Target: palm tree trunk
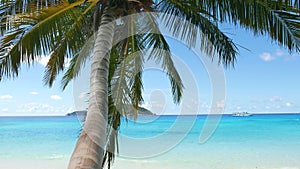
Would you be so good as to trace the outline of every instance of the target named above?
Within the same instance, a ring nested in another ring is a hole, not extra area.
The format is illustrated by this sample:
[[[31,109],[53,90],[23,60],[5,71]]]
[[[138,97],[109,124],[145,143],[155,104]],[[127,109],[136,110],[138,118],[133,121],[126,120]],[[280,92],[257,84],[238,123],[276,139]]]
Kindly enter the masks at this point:
[[[69,164],[68,169],[102,169],[102,163],[106,141],[107,124],[108,108],[108,81],[109,63],[110,51],[112,47],[114,32],[114,23],[112,22],[113,18],[112,16],[104,15],[101,22],[96,39],[94,49],[94,53],[92,59],[91,71],[90,76],[90,88],[89,105],[86,120],[82,131],[78,140],[75,148],[70,160]]]

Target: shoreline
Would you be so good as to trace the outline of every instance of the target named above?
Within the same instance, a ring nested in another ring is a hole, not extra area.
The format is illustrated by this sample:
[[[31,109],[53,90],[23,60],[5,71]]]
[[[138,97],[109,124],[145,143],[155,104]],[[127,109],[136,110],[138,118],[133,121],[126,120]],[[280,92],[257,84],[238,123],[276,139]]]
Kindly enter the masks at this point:
[[[147,117],[164,116],[218,116],[222,115],[228,116],[232,116],[232,114],[226,113],[222,114],[185,114],[179,115],[173,114],[161,115],[155,114],[157,115],[141,115],[138,117]],[[22,116],[18,115],[12,115],[8,116],[4,115],[0,115],[0,119],[2,117],[12,117],[10,118],[17,117],[21,117],[25,118],[30,117],[28,118],[37,117],[42,117],[40,118],[47,117],[77,117],[75,116],[57,115],[23,115]],[[270,112],[272,113],[266,112],[250,112],[251,115],[300,115],[300,112],[286,112],[288,113],[280,112]]]
[[[198,162],[194,161],[182,161],[180,162],[163,160],[165,161],[159,161],[151,159],[124,159],[117,157],[115,161],[111,167],[113,169],[141,169],[139,168],[147,169],[179,169],[183,168],[194,169],[220,169],[219,165],[222,165],[222,169],[300,169],[300,167],[293,164],[286,164],[277,166],[273,164],[267,165],[263,164],[243,165],[243,161],[241,161],[237,164],[232,164],[231,165],[229,161],[225,161],[216,163],[212,163],[208,164],[207,162],[203,162],[203,159]],[[66,169],[70,158],[48,159],[28,159],[12,158],[10,159],[0,159],[0,168],[11,169]]]

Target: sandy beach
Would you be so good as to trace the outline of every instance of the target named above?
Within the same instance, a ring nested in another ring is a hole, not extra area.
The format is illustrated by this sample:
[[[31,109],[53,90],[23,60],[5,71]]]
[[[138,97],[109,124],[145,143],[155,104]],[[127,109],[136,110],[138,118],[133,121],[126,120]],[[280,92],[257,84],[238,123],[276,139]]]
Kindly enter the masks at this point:
[[[111,169],[169,169],[180,169],[184,168],[189,169],[220,169],[220,166],[217,166],[213,163],[209,165],[205,164],[201,165],[198,164],[197,166],[190,163],[188,161],[184,163],[176,163],[160,162],[152,160],[131,160],[117,159]],[[0,168],[3,169],[67,169],[68,159],[49,159],[45,160],[23,159],[0,159]],[[225,162],[222,169],[300,169],[300,167],[293,166],[271,167],[263,167],[244,166],[234,167]]]
[[[18,158],[14,159],[10,158],[12,159],[0,159],[0,168],[3,169],[66,169],[68,164],[68,159],[44,159],[46,160],[38,159],[22,159]]]

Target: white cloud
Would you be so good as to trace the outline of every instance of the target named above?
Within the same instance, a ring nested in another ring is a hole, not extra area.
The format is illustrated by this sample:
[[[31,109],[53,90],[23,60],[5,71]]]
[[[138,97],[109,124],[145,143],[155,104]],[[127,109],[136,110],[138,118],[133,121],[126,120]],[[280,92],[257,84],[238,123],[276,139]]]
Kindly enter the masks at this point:
[[[6,95],[2,95],[1,94],[0,99],[6,100],[4,99],[12,99],[14,97],[11,95],[7,94]]]
[[[295,53],[291,54],[283,51],[279,49],[277,49],[276,52],[272,53],[272,54],[268,52],[265,52],[259,55],[260,58],[264,61],[269,62],[274,60],[280,58],[285,61],[289,61],[294,60],[300,57],[300,55],[297,53]]]
[[[192,99],[192,101],[191,101],[195,106],[198,105],[199,105],[199,100],[197,99]]]
[[[49,56],[44,56],[37,60],[38,63],[44,66],[46,66],[50,58]],[[65,67],[69,67],[71,59],[72,58],[68,58],[66,59],[65,60],[64,65]]]
[[[19,115],[32,115],[41,114],[45,115],[46,114],[50,115],[57,114],[66,114],[68,108],[64,106],[53,106],[48,104],[32,102],[33,103],[29,103],[23,104],[17,107],[16,112],[18,113],[22,113]]]
[[[10,109],[4,108],[3,107],[2,112],[8,112],[9,110]]]
[[[225,101],[223,100],[221,100],[217,102],[217,108],[224,108],[225,106]]]
[[[279,56],[284,56],[285,54],[283,51],[278,49],[275,54],[275,55],[281,57]]]
[[[272,102],[278,102],[282,101],[282,98],[278,96],[274,96],[270,98],[269,101]]]
[[[291,54],[287,54],[287,57],[286,55],[284,60],[287,61],[293,61],[299,58],[300,56],[298,53],[295,53]]]
[[[286,104],[284,104],[288,107],[291,107],[292,105],[292,103],[290,102],[286,102]]]
[[[33,95],[38,95],[39,93],[34,91],[29,93]]]
[[[211,108],[210,107],[210,105],[208,103],[204,102],[202,104],[201,102],[200,108],[207,109]]]
[[[269,53],[265,52],[259,55],[259,57],[264,61],[269,62],[275,59],[276,58]]]
[[[20,106],[19,107],[17,110],[17,112],[28,112],[30,113],[44,111],[48,111],[53,108],[53,107],[47,104],[38,103],[32,102],[34,103],[29,103],[23,104]]]
[[[151,101],[151,105],[153,108],[157,108],[161,109],[165,107],[165,103],[163,102],[155,101]]]
[[[51,99],[56,100],[61,100],[63,98],[61,96],[57,95],[54,95],[50,96]]]
[[[67,67],[67,69],[70,65],[71,58],[67,58],[66,60],[65,58],[64,67]]]
[[[37,60],[39,64],[44,65],[42,66],[46,66],[50,58],[49,56],[45,56],[41,57],[41,58]]]
[[[81,92],[78,97],[79,99],[83,99],[87,97],[88,95],[88,93],[86,92]]]
[[[152,106],[148,103],[150,102],[145,102],[144,100],[144,103],[138,106],[148,109],[152,108],[150,107]]]

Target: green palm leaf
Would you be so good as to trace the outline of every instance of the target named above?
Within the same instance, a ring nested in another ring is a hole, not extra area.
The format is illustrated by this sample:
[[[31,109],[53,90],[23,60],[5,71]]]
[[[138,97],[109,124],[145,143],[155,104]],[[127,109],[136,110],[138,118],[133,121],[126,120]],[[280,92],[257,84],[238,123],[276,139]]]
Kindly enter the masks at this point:
[[[289,0],[279,0],[275,1],[265,0],[250,0],[246,1],[242,0],[231,0],[223,1],[219,0],[213,1],[214,0],[203,1],[205,2],[202,5],[207,11],[216,17],[218,22],[227,22],[242,26],[243,27],[254,32],[255,35],[268,35],[275,41],[280,45],[285,47],[292,51],[299,51],[299,34],[300,28],[299,24],[300,20],[298,10],[293,7],[293,1]]]
[[[52,69],[53,71],[50,79],[54,79],[55,72],[58,73],[63,65],[63,56],[71,57],[72,54],[76,54],[82,46],[81,41],[76,42],[76,40],[88,39],[87,31],[89,27],[83,30],[76,26],[83,25],[84,19],[76,19],[86,13],[85,9],[91,9],[89,5],[82,6],[83,0],[72,4],[67,4],[57,7],[49,8],[39,15],[31,18],[28,20],[35,21],[39,21],[39,23],[33,26],[19,30],[13,30],[1,39],[1,53],[5,55],[1,55],[0,70],[4,76],[9,77],[17,75],[19,66],[23,61],[29,65],[35,60],[41,56],[49,54],[53,51],[52,56],[62,55],[60,59],[54,57],[49,62],[54,64]],[[74,33],[83,32],[75,36]],[[96,3],[92,3],[93,6]]]
[[[186,42],[190,47],[194,47],[197,41],[199,41],[201,50],[205,52],[208,56],[212,57],[216,55],[218,56],[219,62],[223,62],[225,66],[230,64],[234,64],[236,58],[237,52],[237,48],[230,38],[223,33],[219,28],[215,21],[215,17],[203,8],[201,3],[197,4],[192,2],[186,1],[185,2],[179,1],[165,0],[167,1],[162,1],[158,4],[158,8],[164,13],[162,19],[166,26],[173,34],[175,36]],[[188,22],[183,22],[182,19],[186,21]]]
[[[75,79],[78,75],[83,66],[85,66],[85,64],[87,60],[91,55],[93,50],[94,44],[94,40],[93,35],[85,44],[82,48],[80,52],[71,59],[70,64],[70,65],[64,74],[62,79],[61,86],[63,90],[65,89],[70,82],[71,80]]]
[[[97,2],[95,1],[88,6],[85,10],[78,15],[74,15],[75,21],[70,25],[72,26],[61,35],[63,35],[59,42],[57,42],[53,49],[53,51],[50,55],[50,59],[46,67],[44,78],[44,82],[50,86],[52,85],[56,77],[64,68],[65,57],[66,58],[76,57],[84,45],[88,45],[92,46],[89,42],[85,42],[93,35],[92,29],[93,25],[88,23],[93,23],[93,19],[91,11],[92,11]],[[74,76],[78,73],[74,72]]]
[[[155,61],[156,61],[156,63],[160,64],[163,70],[165,71],[169,78],[172,90],[173,99],[174,103],[179,103],[182,96],[183,85],[180,77],[177,71],[173,62],[170,49],[168,44],[164,37],[160,31],[157,23],[152,13],[147,13],[142,16],[139,17],[142,18],[138,20],[139,30],[139,31],[143,33],[143,35],[139,41],[140,47],[138,47],[142,50],[145,50],[145,56],[147,53],[147,59],[151,59]]]
[[[291,51],[299,51],[299,34],[300,28],[299,23],[300,19],[296,9],[292,7],[292,1],[287,1],[251,0],[247,1],[241,0],[230,0],[226,1],[220,0],[195,1],[171,0],[164,0],[159,3],[157,7],[161,11],[167,14],[163,16],[164,23],[175,36],[181,36],[181,39],[186,41],[189,45],[193,46],[195,44],[197,33],[201,32],[201,49],[206,52],[209,56],[218,55],[220,61],[227,65],[230,63],[234,63],[237,52],[237,48],[230,38],[227,37],[219,28],[218,23],[229,22],[246,28],[253,31],[255,35],[263,35],[267,34],[280,45],[286,47]],[[193,24],[193,25],[184,24],[175,18],[177,17],[186,20]]]

